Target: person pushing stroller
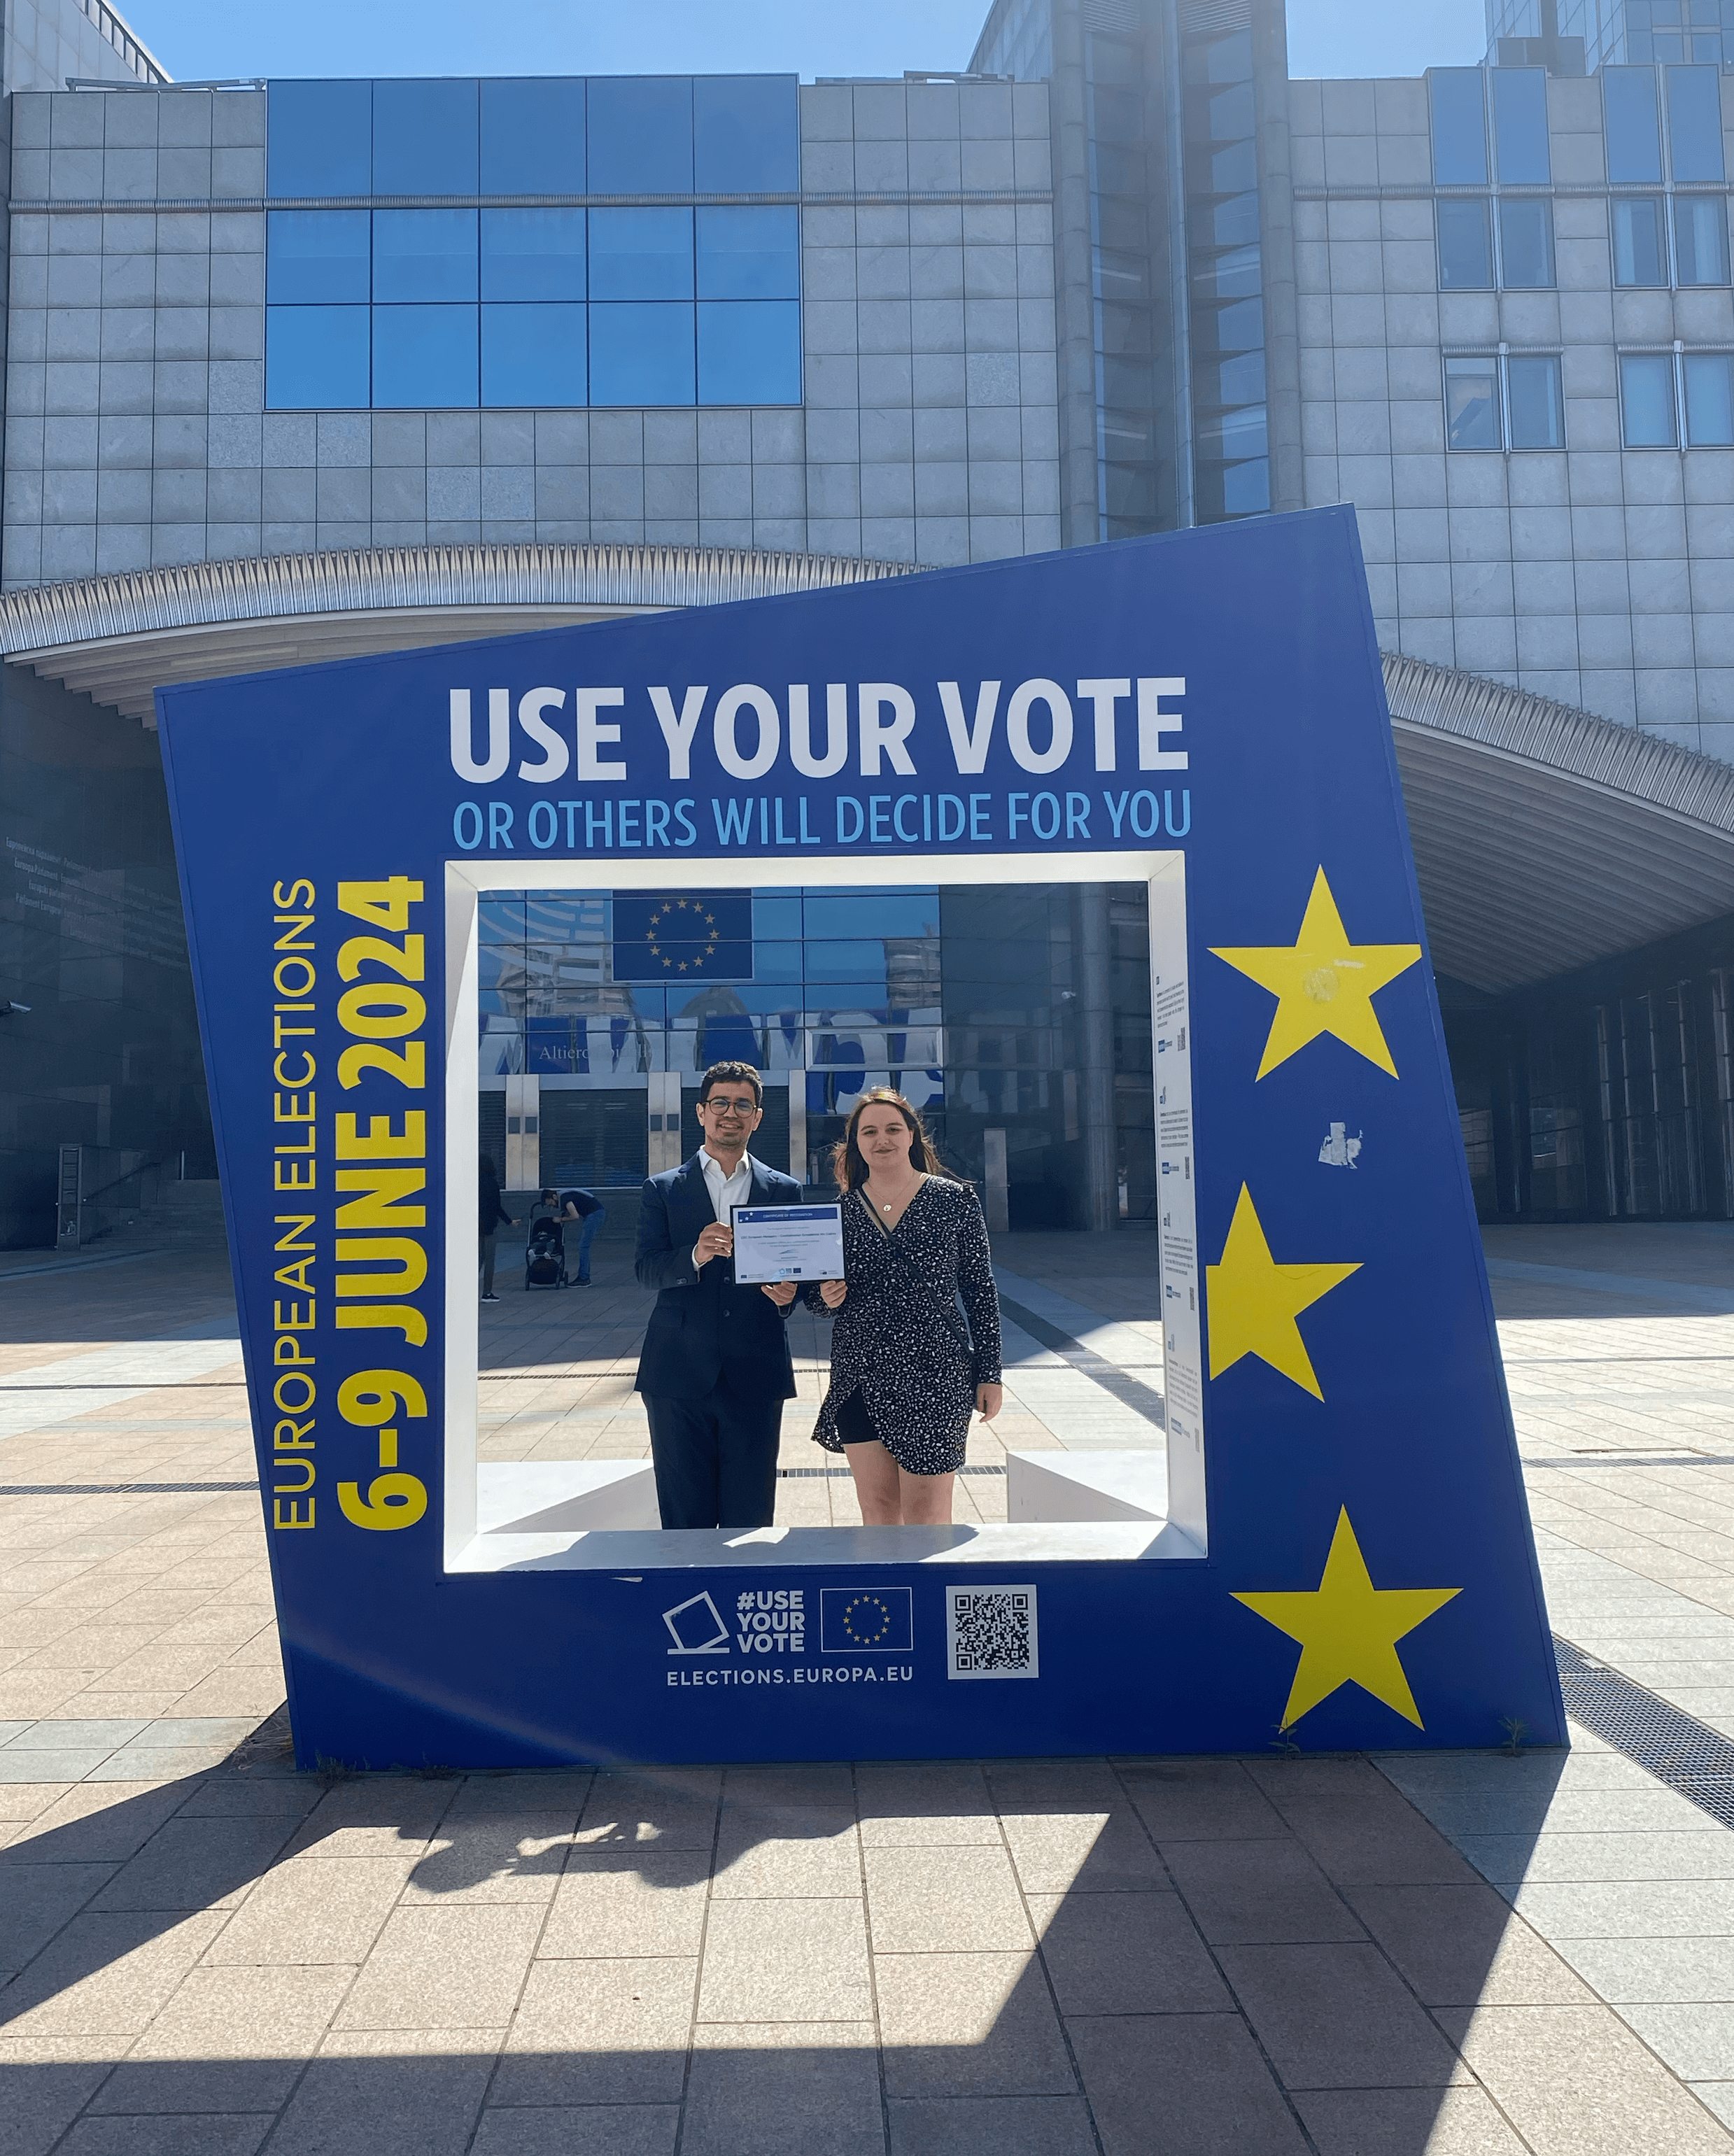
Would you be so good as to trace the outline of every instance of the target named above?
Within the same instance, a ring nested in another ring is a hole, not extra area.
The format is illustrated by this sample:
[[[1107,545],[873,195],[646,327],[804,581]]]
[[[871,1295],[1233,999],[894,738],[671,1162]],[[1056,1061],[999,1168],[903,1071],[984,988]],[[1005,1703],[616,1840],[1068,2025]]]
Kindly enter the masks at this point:
[[[607,1220],[607,1209],[592,1191],[578,1188],[561,1192],[544,1188],[531,1217],[532,1243],[540,1226],[550,1247],[546,1254],[559,1258],[561,1285],[591,1285],[590,1252],[595,1236]],[[567,1235],[574,1224],[578,1227],[575,1273],[567,1270]]]

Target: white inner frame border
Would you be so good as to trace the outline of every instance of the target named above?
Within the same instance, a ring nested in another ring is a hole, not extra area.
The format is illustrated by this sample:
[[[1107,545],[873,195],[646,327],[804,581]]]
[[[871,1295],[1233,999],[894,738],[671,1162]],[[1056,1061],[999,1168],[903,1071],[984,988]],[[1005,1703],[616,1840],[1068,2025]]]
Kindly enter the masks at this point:
[[[445,1570],[477,1537],[479,1305],[475,1287],[476,1255],[466,1192],[479,1150],[479,905],[481,894],[516,891],[813,889],[916,885],[1054,885],[1144,881],[1149,892],[1160,1297],[1164,1332],[1169,1499],[1167,1521],[1142,1527],[1123,1522],[936,1528],[721,1530],[680,1535],[607,1531],[622,1563],[656,1565],[655,1544],[666,1542],[666,1565],[957,1561],[961,1558],[1116,1561],[1203,1558],[1208,1549],[1193,1163],[1184,853],[1134,847],[1111,852],[828,856],[797,863],[782,857],[607,858],[464,856],[445,861],[446,989],[444,1075],[446,1110],[445,1370],[443,1465]],[[1169,1091],[1185,1093],[1168,1107],[1186,1111],[1184,1142],[1164,1145],[1162,1107]],[[1196,1375],[1188,1414],[1174,1413],[1175,1378],[1188,1364]]]

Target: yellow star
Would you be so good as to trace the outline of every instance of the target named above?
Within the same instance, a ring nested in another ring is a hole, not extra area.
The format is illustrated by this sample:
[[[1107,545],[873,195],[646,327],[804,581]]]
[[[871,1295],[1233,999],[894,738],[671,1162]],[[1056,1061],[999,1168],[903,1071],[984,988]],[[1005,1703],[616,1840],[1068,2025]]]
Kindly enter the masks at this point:
[[[1420,1728],[1423,1723],[1394,1644],[1460,1592],[1460,1589],[1375,1589],[1347,1512],[1342,1508],[1321,1582],[1316,1590],[1235,1594],[1237,1599],[1301,1645],[1301,1655],[1280,1727],[1285,1730],[1347,1682],[1354,1682]]]
[[[1206,1267],[1211,1376],[1213,1380],[1247,1354],[1254,1354],[1319,1399],[1323,1398],[1296,1322],[1297,1316],[1361,1267],[1360,1262],[1276,1264],[1247,1188],[1242,1184],[1219,1264]]]
[[[1295,946],[1213,947],[1213,953],[1279,998],[1257,1076],[1262,1077],[1321,1034],[1331,1034],[1395,1078],[1398,1074],[1371,1001],[1372,995],[1420,958],[1418,944],[1351,945],[1321,865],[1317,872]]]

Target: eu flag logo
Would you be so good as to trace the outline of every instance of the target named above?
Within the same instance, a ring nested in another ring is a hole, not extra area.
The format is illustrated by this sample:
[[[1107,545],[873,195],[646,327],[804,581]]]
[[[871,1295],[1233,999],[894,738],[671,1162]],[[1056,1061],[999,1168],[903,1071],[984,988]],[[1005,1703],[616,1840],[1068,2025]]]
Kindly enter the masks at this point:
[[[907,1653],[912,1650],[912,1589],[896,1588],[821,1589],[820,1645],[823,1651]]]
[[[752,978],[753,964],[751,892],[736,891],[666,894],[616,893],[613,898],[613,978],[618,982],[748,981]]]

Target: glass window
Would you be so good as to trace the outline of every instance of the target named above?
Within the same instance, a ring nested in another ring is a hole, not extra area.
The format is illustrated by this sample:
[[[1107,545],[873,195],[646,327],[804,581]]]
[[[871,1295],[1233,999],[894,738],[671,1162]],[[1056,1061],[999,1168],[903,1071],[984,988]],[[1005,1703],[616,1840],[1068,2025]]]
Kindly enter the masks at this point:
[[[1602,69],[1608,179],[1614,183],[1659,182],[1662,177],[1654,70],[1651,68],[1619,66]]]
[[[793,301],[700,301],[697,314],[698,401],[705,405],[798,404],[802,398],[799,307]]]
[[[1659,196],[1632,198],[1614,198],[1612,203],[1614,280],[1616,285],[1631,286],[1666,285],[1669,278],[1662,224],[1662,202]]]
[[[603,300],[691,299],[694,292],[693,212],[686,208],[600,208],[589,213],[590,297]]]
[[[1501,449],[1497,359],[1489,357],[1447,357],[1444,361],[1448,446],[1454,450]]]
[[[478,309],[475,305],[400,305],[373,308],[373,403],[377,408],[475,408],[478,401]]]
[[[480,191],[485,193],[582,193],[585,190],[585,84],[582,78],[483,80],[480,87]]]
[[[270,305],[266,310],[266,403],[272,409],[365,408],[369,403],[369,310],[361,305]]]
[[[695,317],[692,304],[654,303],[593,305],[589,310],[590,402],[599,406],[692,405],[695,401]]]
[[[1493,103],[1498,180],[1505,185],[1548,184],[1551,179],[1547,126],[1546,73],[1542,68],[1500,69],[1492,71]]]
[[[267,90],[267,189],[270,196],[315,196],[367,195],[371,187],[372,87],[367,80],[272,80]]]
[[[1485,289],[1493,286],[1493,260],[1488,203],[1485,198],[1439,199],[1436,204],[1439,283],[1441,290]]]
[[[1484,74],[1479,68],[1437,69],[1429,70],[1434,182],[1441,185],[1481,185],[1488,180],[1483,94]]]
[[[1624,427],[1624,438],[1627,447],[1675,446],[1677,439],[1673,361],[1665,354],[1621,355],[1619,362]]]
[[[484,300],[535,300],[581,301],[585,298],[585,213],[577,208],[488,208],[480,212],[481,295]]]
[[[695,78],[692,85],[692,120],[695,159],[695,187],[697,192],[779,192],[797,191],[799,184],[799,149],[797,77],[792,76],[714,76]]]
[[[377,302],[413,302],[475,299],[477,293],[478,216],[474,209],[377,210],[373,216],[373,296]]]
[[[490,408],[583,406],[587,402],[586,309],[581,305],[555,303],[484,304],[481,312],[481,404]]]
[[[1725,198],[1719,196],[1675,196],[1673,205],[1676,274],[1681,286],[1726,285],[1729,281],[1728,234]]]
[[[791,938],[798,942],[802,932],[800,899],[796,893],[773,895],[756,891],[753,896],[752,923],[756,948],[762,939]]]
[[[268,214],[268,297],[274,302],[366,302],[369,296],[369,215],[366,210],[275,211]]]
[[[1547,198],[1502,198],[1499,206],[1502,284],[1511,289],[1547,289],[1555,285],[1552,201]]]
[[[1557,355],[1512,355],[1507,360],[1507,387],[1510,446],[1515,449],[1557,449],[1564,447],[1560,360]]]
[[[587,85],[587,188],[598,193],[689,192],[694,187],[691,80],[685,77],[592,78]]]
[[[1725,352],[1687,354],[1683,361],[1688,444],[1694,447],[1734,447],[1734,355]]]
[[[1670,151],[1672,176],[1676,182],[1721,182],[1725,177],[1719,70],[1714,67],[1670,67],[1666,72]]]
[[[478,188],[478,84],[473,80],[381,80],[373,84],[372,191],[383,194],[469,195]]]
[[[1228,465],[1201,461],[1197,473],[1196,487],[1198,515],[1203,522],[1218,521],[1239,516],[1265,513],[1270,510],[1269,470],[1266,459],[1259,459]]]
[[[700,207],[695,213],[697,295],[705,299],[795,300],[799,295],[799,214],[793,206],[786,208],[736,207]]]
[[[1195,367],[1193,376],[1194,403],[1199,408],[1259,403],[1267,396],[1264,352],[1254,351],[1214,362],[1204,361]]]

